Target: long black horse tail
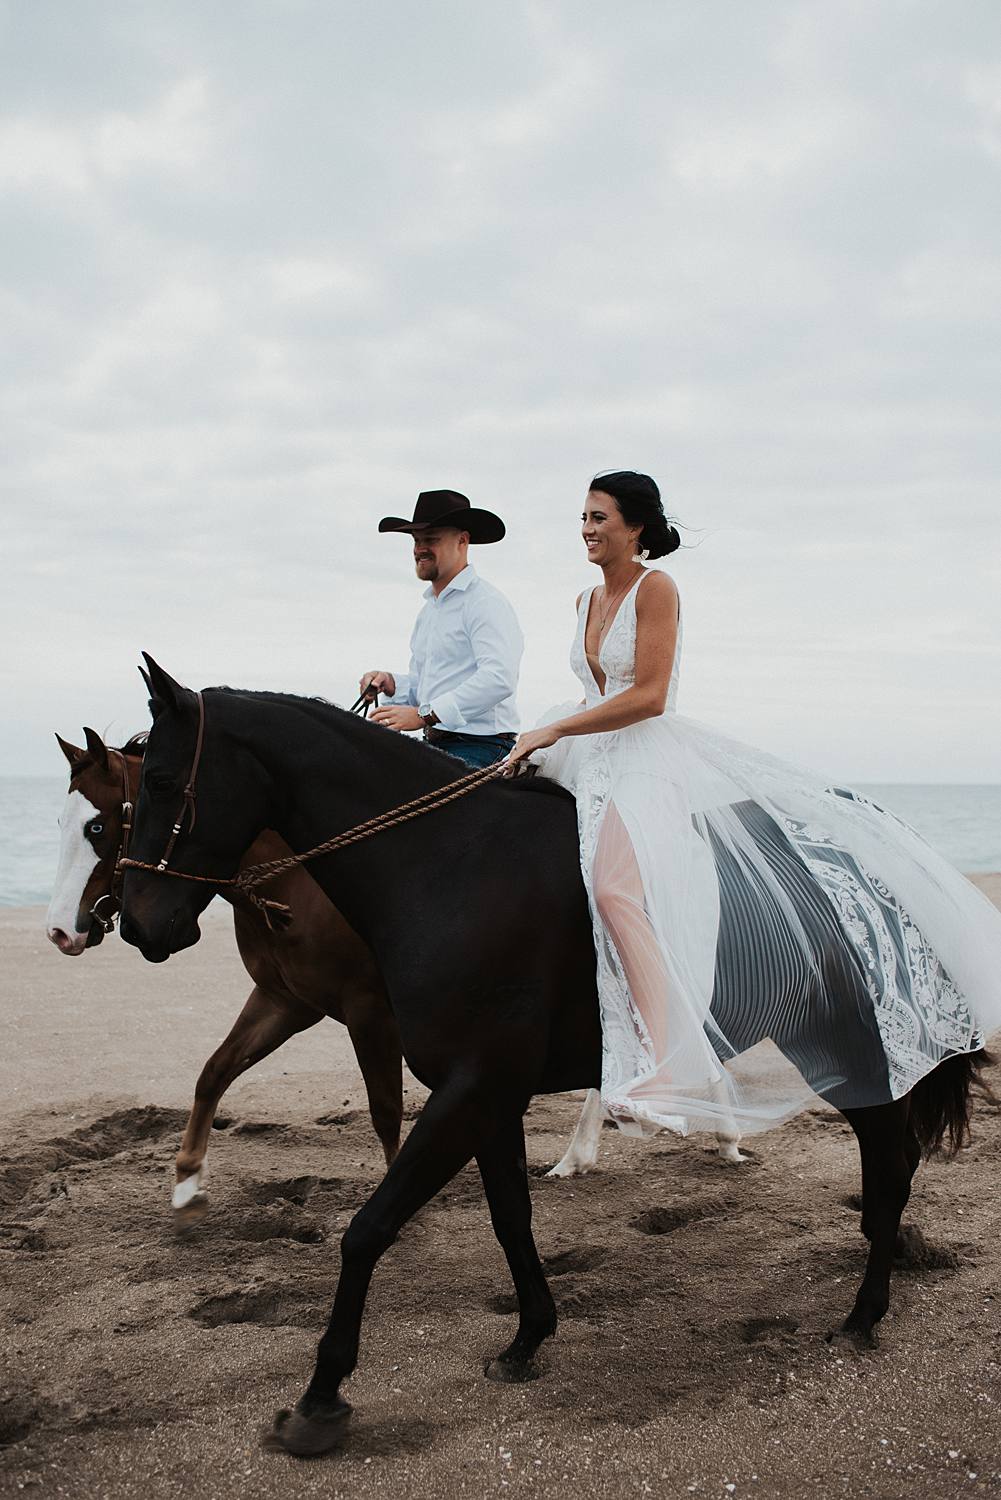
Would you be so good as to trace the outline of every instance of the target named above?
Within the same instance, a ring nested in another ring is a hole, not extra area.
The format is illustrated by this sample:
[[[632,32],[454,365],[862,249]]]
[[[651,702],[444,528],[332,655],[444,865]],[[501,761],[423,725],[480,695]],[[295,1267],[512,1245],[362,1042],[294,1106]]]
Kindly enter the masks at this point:
[[[948,1057],[917,1083],[911,1093],[910,1121],[925,1158],[939,1151],[952,1157],[970,1140],[971,1091],[976,1090],[999,1107],[1001,1102],[981,1075],[983,1070],[994,1063],[994,1056],[982,1048],[976,1051]]]

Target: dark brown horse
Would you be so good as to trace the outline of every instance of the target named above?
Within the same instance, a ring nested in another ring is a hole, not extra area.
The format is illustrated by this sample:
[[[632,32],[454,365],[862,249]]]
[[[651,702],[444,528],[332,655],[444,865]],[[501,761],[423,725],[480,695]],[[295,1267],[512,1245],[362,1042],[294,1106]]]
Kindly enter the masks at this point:
[[[296,1034],[329,1017],[347,1026],[365,1082],[372,1121],[389,1165],[399,1150],[402,1113],[401,1052],[397,1029],[373,955],[306,871],[297,868],[274,882],[281,900],[295,908],[296,920],[287,930],[272,931],[256,908],[240,897],[232,898],[236,943],[254,986],[231,1031],[202,1069],[177,1159],[173,1203],[178,1222],[186,1226],[206,1212],[205,1161],[213,1120],[222,1096],[236,1078]],[[93,730],[85,729],[86,749],[57,738],[70,766],[70,786],[62,817],[59,872],[47,919],[48,937],[65,954],[76,955],[99,942],[110,927],[114,870],[129,806],[137,801],[145,736],[138,736],[121,750],[109,748]],[[262,832],[244,857],[247,864],[283,857],[289,848],[276,833]]]
[[[365,1298],[375,1266],[406,1222],[470,1160],[478,1162],[494,1227],[514,1280],[521,1315],[513,1343],[487,1365],[488,1376],[509,1382],[533,1378],[538,1347],[556,1328],[556,1310],[534,1244],[522,1118],[531,1096],[598,1084],[602,1049],[591,925],[581,878],[575,812],[567,800],[496,782],[412,822],[395,817],[385,831],[314,860],[314,875],[374,950],[397,1021],[407,1062],[432,1094],[387,1175],[343,1235],[341,1277],[312,1378],[294,1412],[279,1414],[274,1438],[297,1455],[321,1453],[341,1439],[350,1411],[340,1387],[356,1365]],[[199,940],[198,918],[216,888],[232,878],[251,838],[263,827],[277,827],[292,848],[302,852],[403,805],[449,795],[463,769],[448,758],[312,699],[221,689],[191,694],[150,661],[154,719],[142,775],[142,800],[123,897],[122,936],[155,963]],[[889,1304],[890,1274],[901,1216],[920,1157],[950,1137],[957,1146],[966,1134],[972,1087],[984,1052],[950,1055],[901,1098],[893,1099],[878,1038],[864,1023],[869,997],[831,903],[817,901],[805,867],[780,840],[773,846],[777,874],[815,948],[785,982],[811,996],[811,1016],[824,1030],[823,1077],[814,1077],[782,987],[751,993],[726,955],[753,912],[754,891],[732,900],[739,871],[720,866],[720,936],[712,1012],[739,1051],[769,1035],[819,1091],[839,1107],[859,1139],[863,1180],[863,1230],[871,1242],[865,1273],[841,1333],[867,1344]],[[863,1066],[877,1079],[881,1060],[884,1101],[862,1107],[846,1093]],[[747,805],[747,829],[773,845],[777,829],[759,829],[761,811]]]

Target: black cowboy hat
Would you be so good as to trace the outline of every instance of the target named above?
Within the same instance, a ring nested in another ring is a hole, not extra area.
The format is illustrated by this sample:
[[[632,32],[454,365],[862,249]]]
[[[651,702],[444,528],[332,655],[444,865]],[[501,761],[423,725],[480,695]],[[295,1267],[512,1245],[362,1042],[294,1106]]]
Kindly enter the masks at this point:
[[[431,490],[418,494],[412,521],[397,517],[385,517],[379,522],[378,532],[404,532],[413,534],[419,529],[435,526],[452,526],[469,533],[471,543],[492,543],[501,540],[505,534],[505,525],[498,516],[486,510],[472,507],[467,497],[453,490]]]

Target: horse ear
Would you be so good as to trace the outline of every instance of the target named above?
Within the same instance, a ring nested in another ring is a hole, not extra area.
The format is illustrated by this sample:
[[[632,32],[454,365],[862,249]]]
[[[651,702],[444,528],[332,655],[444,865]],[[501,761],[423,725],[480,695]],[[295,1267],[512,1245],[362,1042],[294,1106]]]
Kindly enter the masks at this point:
[[[65,740],[57,733],[55,737],[66,759],[71,767],[75,767],[79,762],[87,756],[87,751],[81,747],[76,746]]]
[[[84,726],[84,731],[87,749],[96,766],[102,769],[107,768],[108,763],[107,748],[101,736],[88,726]]]
[[[144,652],[142,654],[147,665],[149,674],[147,680],[154,704],[180,710],[184,703],[186,690],[158,665],[152,657]],[[153,708],[154,718],[158,709]]]
[[[144,667],[140,666],[138,669],[149,693],[151,698],[154,696],[153,686],[149,674]]]

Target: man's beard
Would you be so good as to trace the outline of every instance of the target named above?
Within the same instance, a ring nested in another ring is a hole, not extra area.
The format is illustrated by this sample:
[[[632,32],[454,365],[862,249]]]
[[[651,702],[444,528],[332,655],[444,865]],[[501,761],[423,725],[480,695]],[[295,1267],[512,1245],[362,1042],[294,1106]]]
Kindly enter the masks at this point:
[[[415,561],[416,571],[423,581],[428,581],[433,582],[437,579],[439,571],[436,561],[430,557],[426,559],[418,559]]]

